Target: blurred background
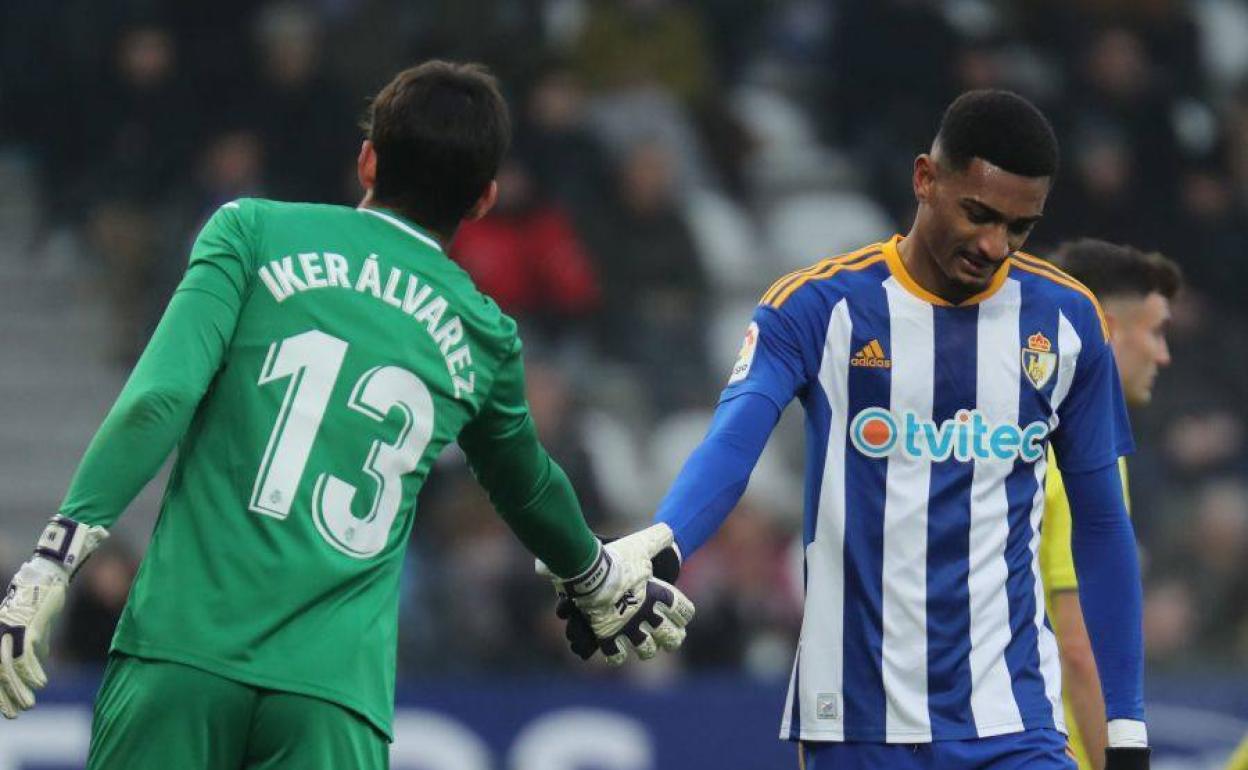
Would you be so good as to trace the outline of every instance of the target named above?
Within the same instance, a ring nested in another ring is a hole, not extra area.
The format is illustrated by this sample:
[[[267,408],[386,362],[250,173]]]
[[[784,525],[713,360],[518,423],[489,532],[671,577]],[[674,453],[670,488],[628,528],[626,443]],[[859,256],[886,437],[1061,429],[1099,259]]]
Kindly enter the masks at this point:
[[[1064,166],[1029,251],[1043,255],[1063,239],[1092,235],[1166,253],[1184,267],[1190,284],[1174,309],[1171,368],[1161,375],[1152,406],[1133,415],[1140,453],[1130,461],[1135,520],[1144,555],[1151,728],[1161,768],[1216,768],[1248,726],[1248,58],[1248,3],[1238,0],[351,0],[177,3],[66,0],[54,3],[0,2],[0,573],[12,573],[60,498],[78,459],[163,310],[199,226],[218,205],[241,195],[356,204],[354,165],[366,101],[397,70],[428,57],[481,60],[502,79],[517,128],[493,215],[462,227],[450,254],[522,325],[534,418],[547,445],[572,478],[594,528],[613,535],[642,525],[704,430],[758,296],[780,274],[909,228],[912,158],[930,142],[944,106],[965,88],[1010,87],[1035,100],[1055,122]],[[792,751],[774,739],[800,620],[801,415],[791,407],[739,507],[713,541],[688,562],[681,582],[699,609],[682,654],[616,674],[567,653],[549,592],[453,451],[445,453],[423,495],[402,591],[400,737],[395,768],[793,767]],[[0,728],[0,769],[74,767],[93,686],[159,505],[160,481],[140,498],[79,580],[57,641],[52,706]],[[684,723],[697,726],[697,755],[686,752]]]

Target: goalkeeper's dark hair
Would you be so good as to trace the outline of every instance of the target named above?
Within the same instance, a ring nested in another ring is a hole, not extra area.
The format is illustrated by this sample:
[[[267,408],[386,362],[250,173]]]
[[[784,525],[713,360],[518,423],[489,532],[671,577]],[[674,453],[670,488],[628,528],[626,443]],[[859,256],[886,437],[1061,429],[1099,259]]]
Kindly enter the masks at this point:
[[[1054,177],[1059,163],[1058,143],[1051,124],[1039,109],[1026,99],[1012,92],[1001,90],[974,90],[961,94],[945,111],[936,140],[943,160],[958,171],[965,170],[974,158],[979,158],[1010,173],[1027,177]]]
[[[1146,252],[1131,246],[1116,244],[1096,239],[1086,238],[1062,243],[1051,259],[1055,264],[1091,290],[1101,301],[1125,297],[1142,298],[1155,293],[1172,300],[1182,286],[1182,272],[1178,265],[1158,252]]]
[[[419,223],[447,236],[454,230],[494,178],[511,139],[510,117],[496,78],[483,65],[431,60],[400,72],[375,96],[362,127],[376,149],[377,163],[374,196],[378,202],[395,208]]]

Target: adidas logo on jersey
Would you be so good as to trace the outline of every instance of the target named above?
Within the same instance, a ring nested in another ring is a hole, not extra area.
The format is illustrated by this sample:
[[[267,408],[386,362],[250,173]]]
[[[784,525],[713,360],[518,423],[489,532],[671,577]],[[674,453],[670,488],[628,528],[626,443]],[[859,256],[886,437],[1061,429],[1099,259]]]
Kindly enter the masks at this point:
[[[877,368],[891,368],[892,362],[886,355],[883,348],[877,339],[873,339],[851,358],[850,364],[854,366]]]

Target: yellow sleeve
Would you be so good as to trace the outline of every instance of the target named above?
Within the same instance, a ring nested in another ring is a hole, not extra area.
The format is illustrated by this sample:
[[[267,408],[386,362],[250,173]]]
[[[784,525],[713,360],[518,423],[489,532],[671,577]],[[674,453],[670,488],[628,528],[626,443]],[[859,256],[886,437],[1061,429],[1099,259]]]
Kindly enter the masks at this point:
[[[1245,739],[1236,750],[1229,761],[1226,770],[1248,770],[1248,738]]]
[[[1045,588],[1046,607],[1050,621],[1056,629],[1052,611],[1052,594],[1063,591],[1077,590],[1078,586],[1071,548],[1071,513],[1062,478],[1050,447],[1045,482],[1045,500],[1039,557],[1042,580]],[[1090,770],[1093,765],[1089,762],[1068,698],[1063,698],[1068,732],[1068,746],[1074,753],[1079,770]],[[1125,457],[1118,460],[1126,505],[1130,508],[1126,462]],[[1246,766],[1233,768],[1230,770],[1248,770]]]
[[[1047,595],[1058,591],[1077,590],[1078,586],[1071,549],[1071,513],[1061,474],[1054,460],[1053,452],[1050,446],[1045,484],[1045,500],[1039,558],[1042,579]],[[1126,459],[1122,457],[1118,459],[1125,501],[1129,511],[1130,505]]]
[[[1047,595],[1059,591],[1076,590],[1078,586],[1071,550],[1071,513],[1062,478],[1050,447],[1045,482],[1045,504],[1043,516],[1039,558],[1042,580]]]
[[[1129,515],[1131,511],[1131,500],[1129,488],[1128,469],[1126,457],[1124,456],[1119,458],[1119,467],[1124,501]]]

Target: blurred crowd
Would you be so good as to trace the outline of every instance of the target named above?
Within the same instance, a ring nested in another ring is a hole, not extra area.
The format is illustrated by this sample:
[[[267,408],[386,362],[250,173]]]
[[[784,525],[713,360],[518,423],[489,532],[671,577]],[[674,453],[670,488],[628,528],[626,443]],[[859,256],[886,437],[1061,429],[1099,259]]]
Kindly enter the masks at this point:
[[[32,259],[68,259],[94,271],[114,310],[117,367],[125,367],[142,347],[182,270],[190,237],[217,205],[242,195],[356,204],[355,161],[366,98],[400,68],[429,57],[479,60],[502,78],[516,131],[494,214],[461,228],[450,253],[522,325],[533,413],[544,441],[575,483],[593,527],[615,535],[644,523],[705,427],[755,301],[776,276],[906,229],[912,212],[911,161],[930,142],[944,105],[965,88],[1006,87],[1031,97],[1051,116],[1062,142],[1063,167],[1029,250],[1042,255],[1064,239],[1090,235],[1162,251],[1181,264],[1189,280],[1171,327],[1174,366],[1162,374],[1152,406],[1133,415],[1140,453],[1131,460],[1131,494],[1146,568],[1146,638],[1153,671],[1248,665],[1248,217],[1248,5],[1238,0],[572,0],[335,0],[185,3],[72,1],[0,4],[0,168],[24,168],[32,215],[0,226],[26,229]],[[453,451],[446,452],[422,496],[402,593],[401,669],[405,674],[582,668],[565,650],[551,595]],[[791,408],[740,505],[716,538],[687,563],[682,582],[699,608],[685,651],[668,666],[737,668],[762,676],[786,675],[800,620],[801,429]],[[60,653],[79,662],[100,660],[142,543],[99,556],[75,593]]]

